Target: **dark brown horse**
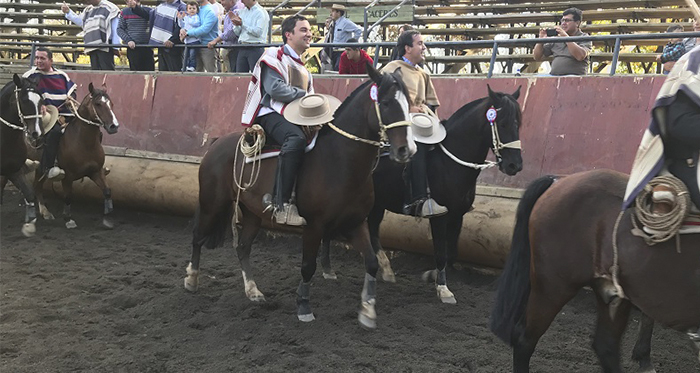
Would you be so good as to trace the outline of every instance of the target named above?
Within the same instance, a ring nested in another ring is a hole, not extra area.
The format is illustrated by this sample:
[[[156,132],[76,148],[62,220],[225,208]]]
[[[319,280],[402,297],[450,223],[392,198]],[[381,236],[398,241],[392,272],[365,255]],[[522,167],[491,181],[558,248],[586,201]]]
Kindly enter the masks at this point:
[[[25,134],[34,139],[38,138],[42,133],[40,110],[43,103],[40,93],[36,91],[36,82],[13,74],[13,80],[5,85],[0,92],[0,179],[0,198],[7,181],[11,181],[22,193],[25,199],[26,211],[22,233],[27,237],[33,236],[36,230],[35,225],[36,218],[35,195],[24,176],[23,168],[28,154],[25,142]]]
[[[311,280],[316,270],[316,260],[321,238],[328,234],[341,234],[348,237],[355,248],[364,255],[366,273],[359,319],[362,325],[371,328],[376,327],[375,300],[375,279],[378,263],[371,246],[366,220],[374,199],[371,174],[373,164],[377,158],[380,134],[385,133],[391,146],[391,157],[398,162],[407,162],[416,148],[407,128],[408,106],[407,93],[399,74],[382,74],[369,67],[370,80],[353,92],[336,111],[333,123],[339,130],[326,126],[320,131],[315,148],[305,155],[297,180],[296,193],[299,211],[308,223],[303,229],[303,257],[301,267],[302,278],[297,291],[297,314],[300,321],[312,321],[314,317],[309,302]],[[236,204],[240,209],[241,228],[236,249],[241,264],[246,296],[253,301],[264,300],[264,295],[257,288],[250,263],[251,245],[261,226],[262,219],[271,220],[271,213],[263,211],[262,196],[272,190],[276,165],[276,158],[261,161],[258,181],[239,190],[234,182],[232,174],[239,135],[231,134],[216,141],[202,160],[199,172],[200,189],[198,210],[195,224],[192,255],[185,280],[185,288],[194,292],[198,285],[201,246],[212,248],[221,245]],[[236,172],[244,171],[243,180],[249,180],[252,165],[243,165],[243,157],[239,152]],[[370,97],[371,83],[378,85],[378,100],[377,105]]]
[[[58,153],[58,166],[65,171],[65,176],[61,182],[64,195],[64,206],[63,215],[66,227],[70,229],[78,227],[71,215],[72,191],[72,182],[81,178],[88,177],[102,190],[104,198],[104,213],[102,223],[106,228],[112,228],[113,224],[107,216],[113,211],[111,191],[106,182],[104,166],[105,156],[101,143],[102,137],[101,127],[109,134],[117,133],[119,125],[118,121],[113,111],[112,101],[105,90],[96,88],[90,83],[89,92],[77,108],[73,110],[75,116],[66,127],[60,142]],[[47,221],[55,218],[44,204],[43,193],[43,186],[45,179],[37,170],[34,184],[40,213]]]
[[[447,288],[445,268],[448,262],[456,258],[457,246],[462,227],[463,215],[469,211],[475,199],[476,181],[482,169],[491,165],[497,165],[502,173],[513,176],[523,168],[519,142],[519,131],[521,120],[521,110],[517,100],[520,94],[520,86],[512,95],[493,91],[488,86],[488,96],[466,104],[443,122],[447,132],[446,138],[431,151],[428,158],[428,177],[432,197],[440,204],[448,208],[448,214],[430,219],[436,269],[427,273],[434,277],[438,297],[445,303],[457,303],[453,293]],[[373,175],[375,191],[375,203],[368,217],[368,221],[372,243],[377,254],[385,281],[394,282],[393,271],[380,243],[379,229],[386,210],[401,214],[406,200],[404,178],[404,166],[382,157]],[[334,277],[329,258],[330,239],[325,239],[321,259],[325,277]],[[486,112],[493,107],[497,114],[494,127],[486,117]],[[489,149],[496,155],[497,164],[485,164]]]
[[[593,346],[604,372],[621,372],[619,344],[633,303],[648,316],[666,326],[684,332],[696,332],[700,326],[700,234],[680,235],[680,253],[673,240],[650,247],[642,238],[632,235],[632,209],[628,209],[621,218],[616,235],[615,228],[627,181],[627,175],[607,170],[597,170],[575,174],[561,179],[550,176],[539,178],[528,187],[519,205],[511,252],[500,280],[497,296],[491,318],[491,329],[500,338],[513,347],[513,372],[528,372],[530,358],[538,341],[562,307],[584,286],[592,286],[597,298],[598,316]],[[626,298],[615,297],[611,268],[614,260],[613,241],[618,247],[619,282]]]

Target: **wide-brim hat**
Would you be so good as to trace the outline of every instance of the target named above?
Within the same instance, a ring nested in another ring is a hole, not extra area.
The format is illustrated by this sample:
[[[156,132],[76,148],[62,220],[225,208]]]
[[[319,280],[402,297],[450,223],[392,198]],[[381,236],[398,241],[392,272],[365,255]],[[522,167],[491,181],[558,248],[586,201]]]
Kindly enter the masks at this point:
[[[346,11],[346,7],[344,5],[338,4],[333,4],[331,8],[333,10]]]
[[[436,117],[423,113],[413,113],[411,116],[411,127],[413,135],[415,141],[427,144],[435,144],[441,142],[446,136],[446,130],[445,128]]]
[[[57,121],[59,116],[59,112],[58,108],[52,105],[45,105],[46,110],[45,114],[41,117],[42,123],[43,132],[46,133],[51,130]]]
[[[306,126],[321,125],[332,121],[336,109],[341,105],[341,101],[333,96],[322,94],[309,94],[294,101],[288,104],[284,111],[284,116],[288,121],[297,125]]]

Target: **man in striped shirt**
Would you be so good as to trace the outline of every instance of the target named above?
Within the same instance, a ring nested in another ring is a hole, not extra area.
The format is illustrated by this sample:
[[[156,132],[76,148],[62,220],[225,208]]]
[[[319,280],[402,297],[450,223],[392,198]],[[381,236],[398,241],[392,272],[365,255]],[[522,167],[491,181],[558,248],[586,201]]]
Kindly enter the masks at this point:
[[[117,33],[119,18],[119,8],[108,0],[87,0],[88,5],[84,10],[80,16],[72,11],[65,2],[62,4],[61,9],[64,14],[65,18],[83,28],[85,44],[120,44],[121,41]],[[115,70],[114,59],[114,53],[112,48],[104,48],[86,47],[84,52],[90,56],[91,65],[91,69],[96,70]]]
[[[150,28],[149,21],[135,14],[131,8],[126,7],[122,9],[117,32],[123,43],[128,44],[127,55],[131,71],[154,71],[154,57],[152,48],[141,47],[136,49],[136,44],[148,44],[150,37]],[[152,12],[151,8],[144,8],[148,13]],[[139,0],[135,3],[140,4]]]
[[[127,7],[131,8],[133,13],[149,21],[152,26],[149,44],[158,47],[158,71],[181,71],[183,60],[183,48],[172,48],[176,44],[182,44],[179,36],[180,28],[177,22],[177,13],[186,11],[186,5],[179,0],[166,0],[162,2],[153,10],[149,12],[148,8],[140,6],[135,0],[127,0]]]
[[[66,102],[69,96],[75,98],[75,85],[67,74],[60,70],[53,68],[52,52],[48,48],[42,47],[38,47],[35,53],[35,66],[24,74],[23,77],[38,80],[37,89],[41,94],[46,104],[56,106],[60,112],[59,122],[62,124],[66,123],[66,119],[70,119],[74,116]],[[57,154],[59,142],[61,137],[61,126],[56,125],[45,136],[44,140],[45,144],[40,163],[40,171],[51,181],[57,181],[62,179],[65,174],[60,168],[54,166]],[[44,106],[41,111],[45,111]]]

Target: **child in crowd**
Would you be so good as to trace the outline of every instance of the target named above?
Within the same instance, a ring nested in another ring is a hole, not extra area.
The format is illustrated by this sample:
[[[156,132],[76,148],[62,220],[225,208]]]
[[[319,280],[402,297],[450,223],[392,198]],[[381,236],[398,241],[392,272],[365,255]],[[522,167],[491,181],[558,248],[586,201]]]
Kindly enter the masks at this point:
[[[200,26],[201,22],[198,14],[199,12],[199,4],[195,1],[191,1],[187,3],[187,11],[178,13],[178,25],[188,31],[190,31]],[[187,53],[185,56],[185,61],[186,71],[195,71],[198,49],[196,48],[188,48]],[[200,45],[200,39],[196,37],[187,36],[182,41],[187,45]]]
[[[669,40],[671,41],[664,47],[661,55],[656,58],[662,65],[662,73],[667,74],[670,72],[676,61],[680,59],[685,54],[686,50],[682,37]],[[668,27],[666,31],[667,33],[680,32],[684,32],[683,26],[679,24],[675,24]]]

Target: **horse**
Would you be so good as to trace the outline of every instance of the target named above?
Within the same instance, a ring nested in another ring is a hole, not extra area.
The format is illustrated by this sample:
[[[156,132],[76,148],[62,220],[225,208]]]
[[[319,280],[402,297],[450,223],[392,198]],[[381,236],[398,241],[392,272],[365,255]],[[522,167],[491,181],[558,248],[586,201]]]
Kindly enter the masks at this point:
[[[77,227],[77,223],[72,219],[71,210],[73,181],[87,176],[102,190],[104,198],[104,209],[102,223],[105,228],[112,229],[114,225],[109,218],[109,214],[113,211],[113,204],[111,196],[111,190],[106,182],[104,165],[105,157],[104,149],[101,144],[102,136],[101,127],[109,134],[118,133],[119,123],[113,111],[113,104],[106,90],[95,88],[91,82],[88,87],[89,91],[76,110],[72,103],[72,97],[68,99],[75,117],[68,124],[60,140],[57,158],[58,164],[65,172],[65,176],[61,181],[62,185],[64,205],[63,216],[66,228],[72,229]],[[38,170],[35,174],[34,187],[39,207],[39,212],[45,220],[53,220],[54,216],[46,207],[43,196],[43,185],[46,179]]]
[[[25,178],[23,170],[28,152],[25,142],[25,134],[35,139],[43,134],[43,128],[41,122],[40,108],[43,104],[42,96],[36,89],[37,82],[14,74],[13,80],[5,85],[0,92],[0,179],[0,197],[8,180],[18,187],[24,196],[26,209],[24,223],[21,229],[22,234],[27,237],[33,236],[36,231],[35,223],[36,219],[35,194]]]
[[[534,181],[526,190],[518,206],[510,254],[500,279],[495,302],[491,315],[491,331],[513,348],[513,372],[529,372],[529,362],[538,341],[562,307],[584,286],[591,286],[596,296],[598,313],[593,347],[604,372],[621,372],[619,343],[626,326],[632,304],[650,318],[669,327],[692,335],[700,325],[700,234],[686,234],[678,237],[679,253],[674,239],[651,247],[641,238],[632,234],[633,208],[620,212],[628,177],[624,174],[609,170],[595,170],[570,175],[560,179],[553,176],[544,176]],[[651,326],[647,323],[646,337],[641,335],[633,355],[648,354]],[[647,345],[638,351],[640,340]]]
[[[461,107],[447,120],[443,122],[448,136],[429,154],[427,167],[431,195],[438,203],[448,208],[448,214],[430,219],[436,269],[425,273],[423,278],[434,277],[438,297],[444,303],[456,304],[456,298],[447,286],[445,269],[448,262],[456,258],[458,238],[461,232],[463,217],[471,208],[475,198],[476,180],[483,168],[497,164],[500,171],[510,176],[517,174],[522,168],[522,160],[520,152],[519,131],[521,120],[521,110],[517,100],[520,95],[520,87],[512,94],[495,92],[488,86],[488,96],[471,102]],[[406,200],[403,171],[405,167],[382,157],[373,175],[376,196],[374,205],[368,217],[369,230],[373,247],[378,256],[384,281],[395,282],[393,270],[379,240],[379,229],[386,210],[401,214]],[[331,279],[335,277],[329,258],[330,238],[323,241],[321,260],[324,276]],[[492,107],[497,114],[493,126],[485,115]],[[497,163],[485,163],[489,148],[496,155]]]
[[[326,235],[342,234],[348,237],[353,246],[363,254],[366,270],[359,321],[362,327],[376,328],[376,315],[375,311],[377,260],[371,245],[366,220],[374,199],[371,174],[373,164],[378,156],[380,140],[385,138],[391,146],[391,158],[400,163],[406,163],[417,149],[408,129],[408,94],[399,73],[383,74],[368,66],[369,80],[355,90],[335,112],[333,122],[320,130],[314,148],[304,156],[295,187],[299,212],[306,220],[302,236],[303,244],[301,270],[302,279],[297,290],[297,316],[300,321],[309,322],[315,320],[310,304],[310,282],[316,270],[316,261],[321,239]],[[271,213],[263,211],[262,196],[272,190],[277,160],[273,158],[262,160],[259,165],[259,177],[255,183],[234,183],[231,169],[243,170],[242,180],[247,180],[254,170],[243,163],[244,156],[236,150],[240,135],[231,133],[215,142],[202,160],[199,171],[200,192],[193,237],[191,260],[187,268],[185,288],[193,292],[197,290],[201,246],[212,248],[221,245],[237,205],[240,209],[240,228],[236,249],[241,266],[246,296],[252,301],[264,301],[264,296],[255,283],[249,258],[253,241],[260,229],[262,219],[271,220]]]

